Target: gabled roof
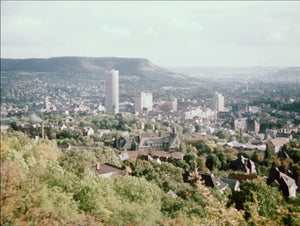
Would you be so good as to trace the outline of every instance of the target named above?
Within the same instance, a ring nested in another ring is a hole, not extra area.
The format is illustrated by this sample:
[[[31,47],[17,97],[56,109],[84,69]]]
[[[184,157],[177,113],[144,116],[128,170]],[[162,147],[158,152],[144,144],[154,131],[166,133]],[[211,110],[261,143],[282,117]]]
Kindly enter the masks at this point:
[[[245,158],[242,154],[240,157],[232,162],[234,170],[235,169],[242,169],[247,173],[256,173],[256,168],[255,163],[251,160],[247,158]]]
[[[245,144],[237,142],[238,141],[231,141],[233,142],[228,142],[227,145],[233,148],[244,148],[247,146]]]
[[[125,149],[131,149],[132,143],[132,138],[130,137],[121,137],[123,138],[119,139],[119,144],[120,148]]]
[[[139,155],[148,154],[148,151],[145,152],[141,151],[125,151],[120,154],[128,153],[126,154],[130,157],[128,158],[136,159]]]
[[[94,170],[96,174],[97,175],[99,176],[104,174],[111,173],[121,173],[126,171],[121,168],[111,164],[107,163],[99,163],[95,164],[91,166],[90,166],[92,170]]]
[[[204,179],[206,186],[212,187],[216,187],[220,189],[221,190],[223,190],[229,186],[229,184],[222,181],[221,180],[221,179],[213,175],[215,174],[211,173],[207,173],[202,172],[198,173],[202,176],[201,177],[203,181]]]
[[[240,182],[238,180],[226,178],[220,178],[223,182],[228,184],[230,188],[235,190],[236,191],[240,191],[240,187],[238,186],[240,186]]]
[[[125,160],[129,159],[129,156],[127,152],[122,152],[119,156],[119,157],[121,161],[125,161]]]
[[[151,144],[159,144],[168,143],[170,142],[169,137],[152,137],[150,138],[142,138],[141,143],[140,141],[139,147],[147,147]]]
[[[175,158],[173,159],[183,160],[184,156],[185,155],[181,152],[173,152],[169,154],[171,155],[171,157]]]
[[[177,148],[180,143],[180,141],[178,137],[176,136],[170,136],[166,137],[146,137],[142,138],[139,144],[140,149],[142,147],[156,146],[154,145],[160,146],[167,145],[169,149],[170,148]]]
[[[178,196],[171,190],[169,190],[166,194],[171,196],[172,198],[176,199]]]
[[[282,178],[285,183],[288,187],[290,187],[296,184],[294,179],[285,174],[281,172],[280,172],[278,168],[276,168],[276,169],[279,174],[279,178]]]
[[[283,194],[286,198],[289,197],[296,197],[296,191],[298,187],[296,184],[294,179],[283,173],[279,171],[279,170],[276,166],[275,171],[272,172],[274,173],[271,173],[269,178],[268,179],[268,184],[270,184],[274,182],[279,186],[279,188],[283,193]]]

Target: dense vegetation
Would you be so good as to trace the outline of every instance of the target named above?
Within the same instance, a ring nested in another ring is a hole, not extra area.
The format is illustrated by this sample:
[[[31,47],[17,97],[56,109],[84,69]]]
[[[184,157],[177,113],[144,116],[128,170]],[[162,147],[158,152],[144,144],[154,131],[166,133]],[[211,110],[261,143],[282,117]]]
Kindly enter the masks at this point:
[[[264,179],[260,177],[252,181],[246,181],[241,184],[242,191],[238,193],[229,191],[222,195],[218,190],[205,187],[196,174],[190,174],[190,180],[197,181],[192,184],[183,182],[182,175],[185,169],[196,169],[207,170],[206,166],[216,173],[224,174],[223,169],[228,169],[227,160],[237,154],[229,150],[219,150],[211,151],[210,146],[212,141],[203,141],[183,146],[182,150],[187,153],[185,159],[182,163],[164,163],[160,164],[140,160],[121,163],[116,156],[117,152],[114,148],[101,146],[97,148],[91,148],[87,150],[69,151],[58,149],[54,140],[43,139],[37,142],[20,132],[1,134],[1,165],[2,169],[1,186],[1,225],[22,225],[26,224],[39,225],[68,225],[79,224],[84,225],[107,224],[122,225],[126,224],[141,225],[210,225],[281,224],[294,225],[299,224],[300,203],[299,198],[286,201],[278,190],[267,185]],[[109,179],[98,177],[89,169],[90,165],[98,162],[107,162],[128,168],[129,174],[125,176]],[[289,164],[295,167],[299,162],[299,151],[292,147],[289,152],[293,158],[292,162],[281,164]],[[179,197],[175,198],[166,194],[170,189]],[[211,164],[205,162],[205,156],[211,160]],[[262,165],[265,159],[260,158]],[[215,161],[219,162],[214,165]]]

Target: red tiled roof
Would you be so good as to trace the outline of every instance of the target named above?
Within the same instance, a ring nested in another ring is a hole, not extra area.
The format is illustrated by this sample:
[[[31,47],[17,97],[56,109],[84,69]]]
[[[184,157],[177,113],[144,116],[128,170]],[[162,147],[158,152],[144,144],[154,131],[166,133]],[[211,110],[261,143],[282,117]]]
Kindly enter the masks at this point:
[[[99,175],[108,173],[113,172],[120,172],[124,170],[121,168],[108,163],[100,163],[100,164],[98,163],[100,167],[101,168],[97,170],[97,164],[92,165],[91,168],[96,171],[96,174]]]
[[[184,154],[181,152],[172,152],[174,153],[170,153],[172,157],[176,159],[180,159],[183,160]]]

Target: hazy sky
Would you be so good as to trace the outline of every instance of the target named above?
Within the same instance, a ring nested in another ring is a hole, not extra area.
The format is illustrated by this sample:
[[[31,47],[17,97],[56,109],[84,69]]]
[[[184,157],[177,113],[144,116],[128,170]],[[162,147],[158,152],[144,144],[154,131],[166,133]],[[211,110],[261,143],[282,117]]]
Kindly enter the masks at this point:
[[[1,1],[1,58],[29,58],[63,56],[96,56],[140,57],[147,58],[161,66],[250,66],[259,65],[263,62],[264,66],[300,66],[300,2],[271,1],[255,2],[227,2],[209,2],[193,1],[189,2],[131,1],[92,1],[88,2],[70,1],[63,2],[55,1],[37,2],[31,1],[15,2]]]

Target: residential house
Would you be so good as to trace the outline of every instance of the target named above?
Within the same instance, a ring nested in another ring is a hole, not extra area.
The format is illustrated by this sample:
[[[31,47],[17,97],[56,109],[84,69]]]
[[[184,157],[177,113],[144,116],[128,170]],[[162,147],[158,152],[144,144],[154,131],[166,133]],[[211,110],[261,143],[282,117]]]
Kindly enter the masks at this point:
[[[177,135],[173,135],[166,137],[148,138],[143,138],[140,142],[137,147],[138,150],[143,151],[175,151],[175,149],[180,147],[180,140]]]
[[[112,131],[105,129],[98,129],[97,131],[100,136],[101,137],[106,134],[112,133],[110,132]]]
[[[118,156],[121,161],[124,161],[129,159],[130,158],[126,150],[125,152],[123,152],[119,155]]]
[[[245,172],[246,174],[250,174],[257,173],[255,163],[251,160],[247,158],[245,158],[242,154],[237,160],[233,161],[232,160],[231,167],[234,170],[241,170]]]
[[[121,137],[117,140],[116,145],[117,149],[122,150],[135,150],[136,148],[135,138],[129,137]]]
[[[135,150],[142,151],[166,151],[173,152],[178,148],[180,147],[180,140],[176,133],[175,129],[172,134],[170,136],[158,137],[150,136],[152,137],[140,135],[134,138],[135,139],[128,137],[124,137],[124,136],[119,138],[116,145],[119,150],[130,150],[134,148]]]
[[[61,124],[63,125],[59,126],[59,130],[62,131],[66,130],[68,128],[65,124]]]
[[[248,119],[247,122],[247,129],[249,134],[258,134],[260,130],[260,125],[256,120],[252,119]]]
[[[254,150],[260,152],[264,152],[266,148],[266,145],[255,145],[248,143],[240,143],[236,141],[231,141],[233,142],[224,143],[226,142],[217,142],[217,145],[220,146],[228,147],[233,148],[240,150]]]
[[[83,130],[83,135],[86,136],[90,136],[94,135],[94,129],[90,127],[84,127]]]
[[[216,188],[218,188],[222,194],[223,194],[226,189],[229,188],[229,184],[225,182],[224,182],[218,177],[214,176],[214,174],[213,173],[209,173],[199,172],[200,177],[201,175],[201,180],[204,181],[205,185],[209,187]]]
[[[244,143],[240,143],[236,141],[231,141],[233,142],[229,142],[224,146],[227,146],[231,148],[239,149],[244,150],[246,146]]]
[[[237,130],[242,129],[244,132],[247,128],[247,118],[237,118],[239,119],[235,119],[234,122],[234,130]]]
[[[251,139],[251,143],[255,145],[262,144],[262,143],[265,139],[265,134],[261,133],[260,133],[256,135]]]
[[[295,180],[287,175],[279,171],[280,170],[276,167],[275,169],[268,179],[268,183],[270,184],[274,182],[278,185],[283,194],[286,198],[295,197],[296,197],[296,191],[298,187],[296,184]]]
[[[273,139],[272,139],[268,141],[268,143],[272,153],[275,154],[277,154],[283,145],[288,143],[290,139],[282,137],[278,137]]]
[[[220,178],[223,182],[228,184],[230,188],[234,191],[240,191],[240,184],[239,180],[226,178]]]
[[[97,163],[89,167],[93,170],[94,170],[97,176],[108,178],[113,178],[118,176],[125,175],[126,173],[126,169],[123,169],[114,165],[107,163]]]

